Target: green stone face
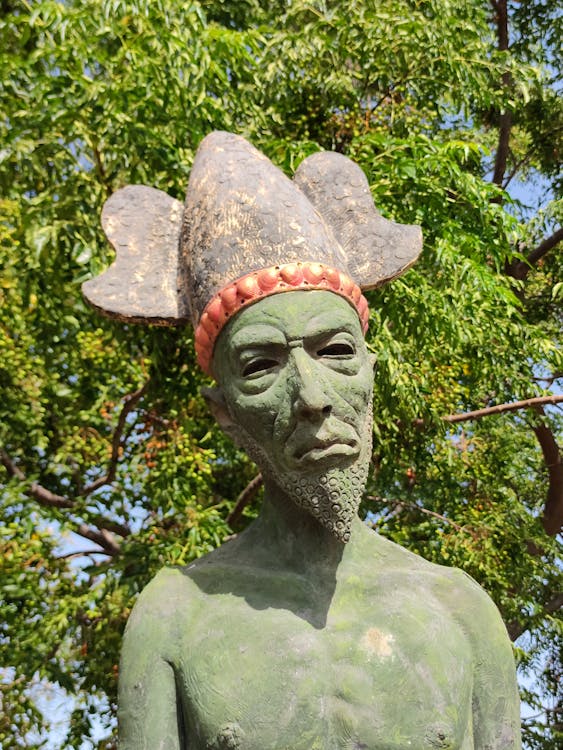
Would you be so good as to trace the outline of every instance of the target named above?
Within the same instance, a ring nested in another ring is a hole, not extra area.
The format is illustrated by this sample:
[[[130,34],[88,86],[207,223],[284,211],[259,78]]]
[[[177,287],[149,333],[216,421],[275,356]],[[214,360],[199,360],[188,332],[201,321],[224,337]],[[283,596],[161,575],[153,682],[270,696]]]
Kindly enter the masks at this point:
[[[372,362],[367,351],[356,312],[342,297],[325,291],[299,291],[269,297],[238,313],[219,339],[214,364],[236,439],[259,466],[270,489],[277,488],[287,499],[308,512],[341,541],[349,541],[351,525],[361,498],[367,477],[371,448],[371,424]]]
[[[340,296],[325,291],[298,291],[269,297],[241,311],[223,331],[216,346],[214,368],[233,420],[257,441],[280,472],[316,473],[320,467],[351,464],[360,457],[365,421],[370,407],[373,377],[372,362],[366,347],[357,314],[350,304]]]

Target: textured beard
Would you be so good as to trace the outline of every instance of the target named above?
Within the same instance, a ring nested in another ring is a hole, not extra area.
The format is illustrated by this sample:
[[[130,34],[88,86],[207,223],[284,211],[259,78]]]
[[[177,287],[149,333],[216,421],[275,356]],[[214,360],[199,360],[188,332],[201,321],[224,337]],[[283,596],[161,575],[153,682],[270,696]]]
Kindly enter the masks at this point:
[[[346,543],[350,538],[352,521],[356,515],[366,485],[370,463],[372,442],[372,410],[370,404],[362,430],[360,455],[348,466],[337,466],[325,468],[318,471],[311,471],[306,474],[290,469],[281,471],[275,466],[262,446],[246,430],[237,431],[237,441],[261,470],[266,482],[272,482],[298,506],[315,518],[340,541]]]

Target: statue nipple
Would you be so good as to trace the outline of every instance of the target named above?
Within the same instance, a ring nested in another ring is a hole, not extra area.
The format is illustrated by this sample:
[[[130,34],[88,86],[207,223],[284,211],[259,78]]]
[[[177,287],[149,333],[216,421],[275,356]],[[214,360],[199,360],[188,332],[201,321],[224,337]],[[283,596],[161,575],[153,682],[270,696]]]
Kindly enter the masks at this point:
[[[239,724],[235,722],[226,724],[218,733],[214,739],[209,741],[206,745],[206,750],[237,750],[242,747],[242,742],[244,738],[244,733]]]

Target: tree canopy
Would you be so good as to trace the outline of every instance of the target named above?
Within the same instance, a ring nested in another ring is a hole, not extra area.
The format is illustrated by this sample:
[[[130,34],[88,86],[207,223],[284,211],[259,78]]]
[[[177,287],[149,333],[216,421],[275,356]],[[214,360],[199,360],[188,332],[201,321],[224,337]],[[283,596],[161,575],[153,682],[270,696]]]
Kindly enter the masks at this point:
[[[222,128],[245,136],[291,176],[302,158],[320,149],[338,150],[356,160],[366,172],[378,210],[391,219],[423,226],[425,246],[420,262],[403,278],[368,295],[372,311],[367,343],[377,355],[373,468],[362,513],[380,533],[435,562],[462,567],[492,594],[515,641],[527,710],[523,735],[528,748],[556,749],[563,735],[560,607],[563,600],[558,538],[563,521],[563,466],[560,453],[563,358],[560,341],[562,282],[561,173],[563,108],[559,67],[562,15],[555,0],[390,0],[259,2],[255,0],[2,0],[0,7],[0,393],[0,577],[2,584],[0,639],[0,744],[5,748],[46,746],[49,721],[38,709],[32,685],[56,683],[74,699],[72,721],[60,748],[112,747],[120,638],[136,595],[162,565],[184,564],[216,547],[257,515],[261,483],[256,468],[221,435],[198,393],[205,379],[195,365],[191,331],[126,326],[100,318],[81,298],[80,283],[105,269],[113,257],[99,225],[100,208],[111,193],[129,182],[155,186],[182,200],[196,148],[208,131]],[[107,729],[105,740],[92,740],[101,725]]]

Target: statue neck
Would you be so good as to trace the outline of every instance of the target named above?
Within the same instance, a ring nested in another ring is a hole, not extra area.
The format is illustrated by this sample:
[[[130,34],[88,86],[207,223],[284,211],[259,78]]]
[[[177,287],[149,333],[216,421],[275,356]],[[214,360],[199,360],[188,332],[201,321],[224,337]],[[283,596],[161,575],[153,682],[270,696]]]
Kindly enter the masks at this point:
[[[270,559],[286,569],[299,573],[305,572],[315,574],[334,572],[345,552],[345,548],[351,544],[352,540],[346,544],[338,539],[307,511],[296,505],[292,498],[275,483],[266,481],[263,505],[259,518],[253,526],[261,546]],[[357,524],[362,524],[357,518],[353,525],[353,534]]]

